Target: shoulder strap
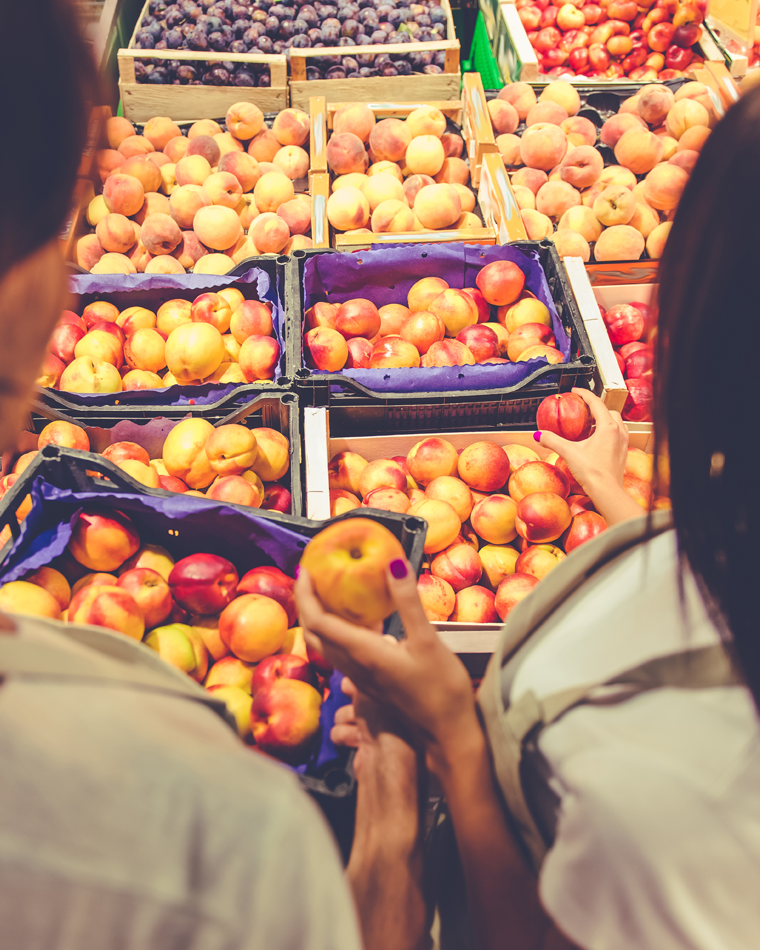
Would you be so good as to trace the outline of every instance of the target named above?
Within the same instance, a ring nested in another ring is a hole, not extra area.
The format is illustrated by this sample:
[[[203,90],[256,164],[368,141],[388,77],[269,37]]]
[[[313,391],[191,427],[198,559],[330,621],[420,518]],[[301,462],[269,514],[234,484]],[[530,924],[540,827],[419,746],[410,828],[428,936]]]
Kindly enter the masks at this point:
[[[151,657],[139,656],[146,648],[136,642],[122,642],[124,638],[95,627],[77,627],[75,639],[87,642],[88,652],[70,650],[49,642],[38,642],[22,636],[9,635],[0,637],[0,675],[16,678],[114,686],[162,694],[201,703],[207,706],[232,727],[226,706],[183,674],[156,657],[158,662],[154,664]]]

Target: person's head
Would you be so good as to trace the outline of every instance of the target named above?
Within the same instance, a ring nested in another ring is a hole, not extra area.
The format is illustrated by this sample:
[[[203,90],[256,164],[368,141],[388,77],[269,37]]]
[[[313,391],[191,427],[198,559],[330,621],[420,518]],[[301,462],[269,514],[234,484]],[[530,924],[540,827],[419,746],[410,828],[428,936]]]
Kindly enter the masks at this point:
[[[757,616],[760,591],[760,465],[758,405],[758,380],[760,376],[760,261],[760,89],[749,93],[730,109],[707,140],[681,198],[659,269],[659,332],[658,377],[655,394],[655,424],[659,434],[668,435],[673,511],[680,549],[698,580],[709,609],[724,635],[730,631],[745,678],[760,706],[760,623]]]
[[[57,237],[71,208],[72,196],[86,135],[89,107],[92,101],[92,66],[89,52],[81,37],[74,6],[66,0],[38,0],[20,3],[0,0],[0,127],[4,132],[0,158],[0,181],[4,182],[0,205],[0,451],[13,446],[45,354],[45,347],[65,301],[65,280]]]

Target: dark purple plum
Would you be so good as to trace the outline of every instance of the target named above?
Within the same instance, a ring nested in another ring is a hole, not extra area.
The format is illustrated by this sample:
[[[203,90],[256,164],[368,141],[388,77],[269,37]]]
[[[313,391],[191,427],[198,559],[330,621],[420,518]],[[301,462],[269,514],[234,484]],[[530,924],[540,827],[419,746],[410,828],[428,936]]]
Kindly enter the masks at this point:
[[[317,28],[311,28],[308,32],[308,36],[312,45],[318,42],[321,42],[322,34],[321,30]]]
[[[209,85],[214,85],[221,86],[230,84],[231,77],[229,72],[225,69],[221,67],[215,67],[206,72],[203,77],[203,83]]]
[[[219,32],[215,32],[208,35],[208,47],[216,52],[223,52],[228,48],[223,34]]]
[[[184,63],[177,68],[177,77],[182,84],[188,84],[198,78],[197,70],[192,65]]]
[[[443,71],[441,67],[434,64],[424,66],[422,71],[426,74],[441,74]]]
[[[266,21],[265,24],[267,35],[274,39],[279,35],[280,27],[280,20],[275,16],[269,16]]]
[[[315,66],[306,66],[306,74],[307,80],[320,80],[323,78],[323,74],[319,68]]]
[[[173,29],[167,31],[165,35],[165,41],[168,49],[179,49],[182,45],[184,41],[184,38],[180,30]]]
[[[388,34],[383,30],[377,29],[372,33],[370,37],[372,44],[377,44],[386,43]]]
[[[155,46],[155,38],[151,33],[140,30],[136,36],[135,40],[135,44],[138,48],[145,49],[153,49]]]
[[[164,66],[157,66],[152,70],[147,79],[148,83],[155,84],[163,84],[169,81],[169,72]]]
[[[268,36],[264,35],[259,37],[256,43],[257,50],[262,53],[269,54],[273,53],[273,40]]]
[[[326,72],[325,77],[327,79],[346,79],[346,72],[342,67],[338,66],[333,66]]]
[[[291,43],[293,48],[309,48],[311,45],[309,38],[306,34],[298,34],[292,38]]]
[[[279,37],[284,40],[290,39],[295,35],[294,24],[293,20],[285,19],[280,22]]]
[[[356,41],[348,37],[340,37],[340,38],[337,44],[338,47],[346,47],[350,46],[352,47],[356,46]]]
[[[258,81],[258,87],[271,87],[271,75],[267,72],[260,75]]]
[[[347,75],[351,72],[358,71],[359,65],[356,59],[352,57],[346,56],[342,58],[342,62],[341,64],[346,71]]]
[[[255,76],[250,72],[243,70],[238,70],[235,75],[233,81],[235,86],[255,87],[257,85]]]

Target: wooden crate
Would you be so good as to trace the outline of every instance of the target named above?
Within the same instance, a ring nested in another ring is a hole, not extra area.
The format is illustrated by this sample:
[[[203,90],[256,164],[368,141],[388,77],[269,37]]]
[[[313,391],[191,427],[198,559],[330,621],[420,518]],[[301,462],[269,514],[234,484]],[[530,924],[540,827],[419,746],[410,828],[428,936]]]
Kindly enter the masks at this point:
[[[263,54],[240,54],[190,51],[184,50],[144,50],[134,48],[135,38],[141,22],[149,7],[149,0],[146,0],[127,48],[118,50],[119,88],[124,116],[132,121],[144,123],[155,116],[167,116],[175,120],[217,119],[225,114],[230,106],[239,101],[253,102],[265,113],[278,112],[288,107],[287,61],[285,55]],[[259,87],[152,84],[136,82],[134,63],[135,59],[188,61],[193,62],[227,62],[265,64],[270,67],[271,87]]]
[[[290,50],[290,94],[292,106],[307,111],[310,97],[324,96],[328,103],[346,101],[371,103],[376,102],[429,102],[437,100],[454,100],[459,98],[461,78],[460,67],[460,44],[457,38],[449,0],[441,0],[447,14],[447,38],[443,40],[410,44],[381,44],[358,47],[328,47]],[[310,59],[331,55],[350,56],[352,50],[363,54],[402,53],[429,51],[445,53],[444,72],[435,76],[416,72],[406,76],[357,78],[341,80],[306,80],[306,69]]]
[[[331,458],[342,450],[356,452],[369,461],[397,456],[406,456],[413,446],[428,435],[410,434],[376,435],[334,438],[330,434],[329,409],[305,407],[303,423],[304,453],[303,451],[306,517],[317,521],[330,516],[328,464]],[[476,624],[443,622],[433,624],[442,639],[453,652],[471,654],[491,654],[495,648],[502,627],[500,623]],[[475,442],[486,439],[501,445],[518,444],[530,447],[543,458],[551,453],[533,440],[533,432],[500,430],[493,431],[459,432],[447,431],[441,435],[459,450]],[[653,453],[651,425],[639,423],[629,425],[629,445]]]
[[[476,73],[465,73],[461,100],[424,102],[435,107],[461,127],[470,168],[472,187],[476,189],[484,227],[462,230],[429,231],[368,234],[331,234],[326,215],[326,202],[330,192],[330,175],[326,160],[326,146],[336,113],[351,102],[327,102],[324,97],[312,97],[309,102],[311,122],[312,161],[312,238],[315,247],[334,247],[346,251],[363,249],[373,245],[407,243],[413,244],[465,242],[489,245],[527,239],[518,208],[494,140],[480,76]],[[405,118],[423,102],[391,102],[367,103],[378,119],[392,117]]]

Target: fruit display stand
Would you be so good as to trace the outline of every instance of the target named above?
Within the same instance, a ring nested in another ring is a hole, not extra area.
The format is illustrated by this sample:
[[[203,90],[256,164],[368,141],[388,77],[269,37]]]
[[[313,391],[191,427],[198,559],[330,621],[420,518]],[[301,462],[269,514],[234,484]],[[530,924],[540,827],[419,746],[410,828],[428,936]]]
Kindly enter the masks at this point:
[[[255,431],[260,428],[270,429],[282,434],[289,443],[289,459],[286,473],[276,481],[290,492],[292,514],[299,515],[303,513],[302,470],[303,465],[300,407],[297,394],[273,387],[265,394],[242,387],[235,393],[203,407],[188,405],[158,407],[93,407],[86,415],[77,404],[55,409],[37,399],[31,405],[26,431],[38,434],[51,422],[65,422],[83,430],[92,452],[101,453],[114,443],[134,443],[146,450],[150,459],[161,459],[164,442],[173,428],[184,419],[201,418],[216,428],[227,425],[239,424]]]
[[[424,436],[418,433],[404,434],[385,431],[381,434],[373,426],[347,435],[339,434],[333,423],[333,409],[304,408],[305,487],[307,517],[320,519],[330,516],[330,495],[328,466],[331,459],[340,452],[356,453],[368,461],[405,456]],[[441,638],[452,651],[469,657],[468,667],[477,668],[482,672],[483,662],[495,649],[502,623],[461,623],[448,621],[433,623]],[[501,445],[520,445],[532,449],[543,459],[551,453],[534,441],[533,431],[520,431],[499,427],[485,431],[445,431],[437,433],[459,451],[472,443],[484,440]],[[653,436],[649,425],[628,423],[629,446],[653,454]],[[355,511],[369,511],[373,509],[361,508]]]
[[[271,564],[292,578],[306,543],[324,528],[326,523],[201,499],[186,499],[144,487],[107,461],[87,453],[47,446],[3,498],[0,504],[0,531],[9,526],[13,536],[0,553],[0,580],[4,583],[25,577],[28,572],[53,563],[64,553],[72,533],[72,522],[84,505],[93,504],[102,512],[120,512],[130,520],[142,544],[161,545],[175,561],[193,554],[217,555],[231,561],[241,576],[254,567]],[[346,701],[339,691],[340,673],[335,673],[329,682],[336,697],[322,704],[321,731],[305,762],[297,767],[306,788],[322,806],[344,845],[352,824],[352,794],[355,783],[350,764],[352,752],[336,749],[328,739],[335,708]],[[425,521],[389,512],[359,513],[382,524],[399,540],[416,574],[421,569],[425,532]],[[19,530],[15,513],[30,494],[33,503]],[[399,617],[394,614],[386,622],[386,631],[398,637],[402,634]],[[350,513],[332,521],[355,517]],[[91,477],[90,472],[97,472],[102,478]]]
[[[537,405],[544,396],[588,383],[594,374],[594,359],[578,309],[553,243],[547,242],[521,242],[510,246],[488,248],[464,244],[398,246],[357,254],[339,254],[335,252],[295,252],[290,259],[287,281],[288,338],[294,351],[295,383],[305,405],[329,406],[342,427],[372,431],[436,431],[451,428],[490,428],[500,424],[533,425]],[[516,260],[529,270],[527,285],[556,314],[555,331],[567,339],[567,361],[559,364],[534,363],[523,372],[514,370],[516,364],[373,370],[316,371],[306,367],[303,350],[304,313],[319,300],[340,301],[363,295],[380,305],[407,300],[408,289],[421,278],[445,274],[450,286],[465,287],[485,264],[499,260]]]
[[[397,102],[429,102],[458,99],[460,94],[460,44],[457,38],[449,0],[440,0],[447,16],[446,39],[428,42],[372,44],[354,48],[363,55],[401,55],[416,52],[445,53],[443,73],[433,74],[414,72],[408,75],[337,79],[307,79],[307,68],[313,59],[328,56],[345,56],[352,47],[290,48],[290,104],[294,107],[307,111],[310,97],[323,96],[329,102],[353,101],[370,103],[386,101]]]
[[[501,3],[498,10],[494,43],[494,55],[504,82],[523,81],[538,85],[544,85],[551,82],[553,78],[542,73],[537,56],[514,3]],[[726,53],[710,29],[709,18],[702,24],[703,28],[701,39],[696,45],[700,56],[706,61],[711,61],[726,64]],[[600,79],[592,79],[568,74],[562,77],[573,83],[587,84],[592,83],[602,88],[612,88],[621,83],[631,83],[630,79],[623,77],[619,79],[606,78]]]

